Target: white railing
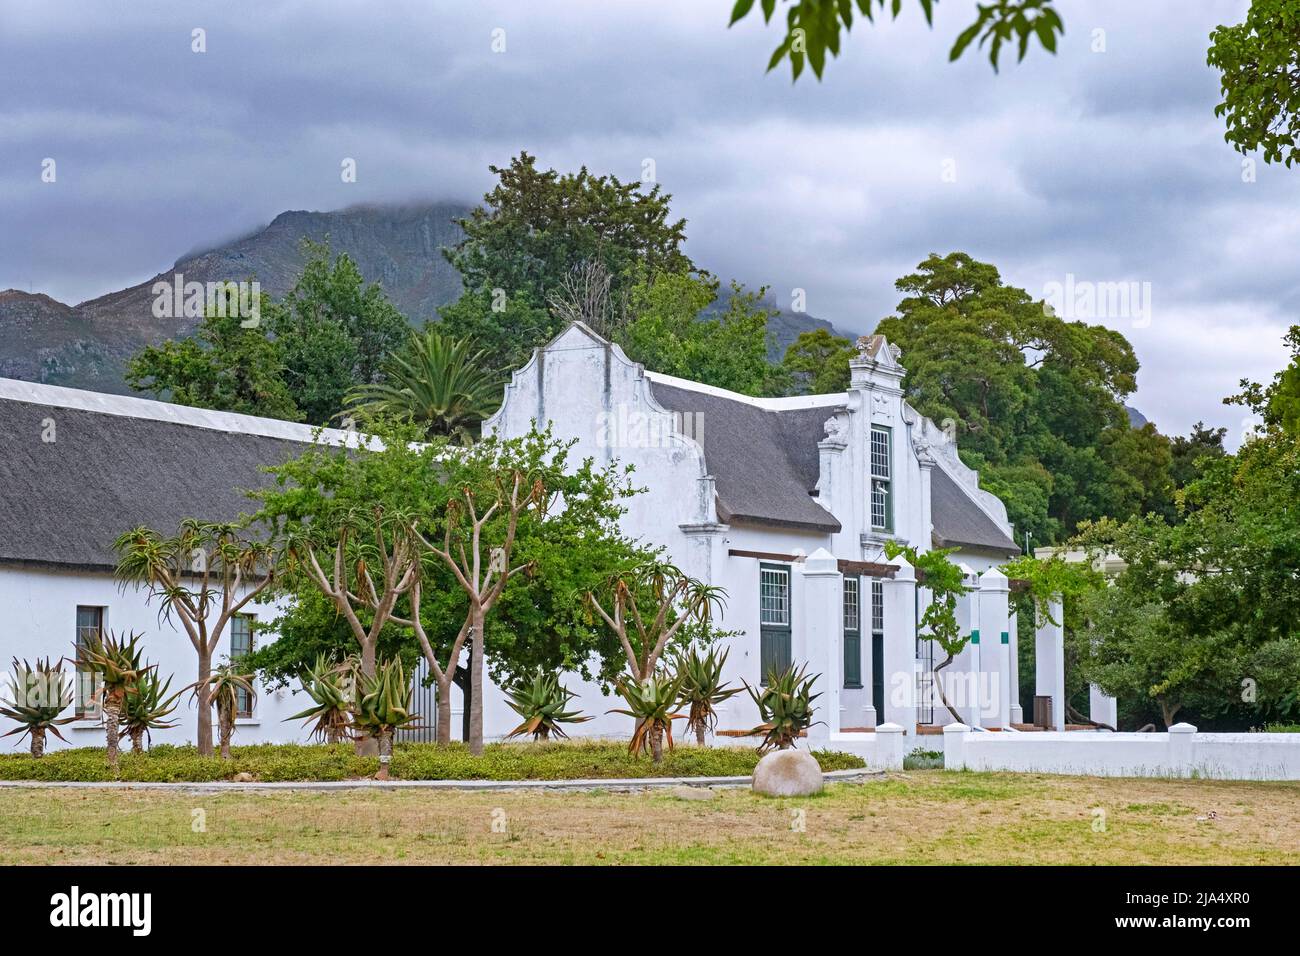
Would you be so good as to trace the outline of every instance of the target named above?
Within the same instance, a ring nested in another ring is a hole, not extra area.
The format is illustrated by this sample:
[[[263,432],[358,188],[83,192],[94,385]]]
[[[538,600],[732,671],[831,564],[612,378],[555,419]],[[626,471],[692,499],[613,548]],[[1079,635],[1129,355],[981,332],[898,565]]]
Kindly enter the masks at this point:
[[[1201,733],[1191,724],[1179,723],[1164,733],[1059,732],[1007,733],[974,733],[962,723],[944,727],[944,769],[994,770],[1108,776],[1195,777],[1250,780],[1300,780],[1300,734],[1274,733]]]

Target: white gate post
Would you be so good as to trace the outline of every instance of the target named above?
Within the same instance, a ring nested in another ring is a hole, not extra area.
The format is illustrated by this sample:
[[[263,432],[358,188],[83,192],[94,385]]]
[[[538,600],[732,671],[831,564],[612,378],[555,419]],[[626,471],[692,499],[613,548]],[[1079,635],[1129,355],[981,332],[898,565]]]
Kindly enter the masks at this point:
[[[980,577],[979,625],[980,631],[980,708],[981,726],[1005,728],[1010,725],[1010,699],[1008,688],[1012,678],[1008,665],[1009,631],[1008,607],[1009,585],[1005,574],[995,567],[987,570]],[[987,689],[988,699],[983,699]]]
[[[1009,640],[1008,649],[1010,684],[1009,691],[1009,719],[1011,724],[1020,724],[1024,722],[1022,709],[1019,698],[1019,665],[1018,642],[1018,613],[1011,609],[1008,619],[1008,630]]]
[[[1054,596],[1048,602],[1046,617],[1037,623],[1035,641],[1036,695],[1052,697],[1053,729],[1064,732],[1066,721],[1062,604],[1060,596]]]
[[[970,730],[966,725],[959,723],[952,723],[944,726],[943,735],[944,770],[960,770],[966,768],[966,741]]]
[[[914,569],[903,556],[899,555],[889,561],[898,568],[893,578],[885,578],[882,583],[884,628],[882,661],[884,689],[884,713],[876,715],[879,721],[901,725],[907,734],[914,734],[917,721],[916,700],[916,578]]]
[[[840,708],[842,685],[842,579],[836,558],[824,549],[818,547],[800,566],[803,578],[801,615],[795,619],[803,621],[807,659],[811,670],[822,675],[815,689],[823,695],[818,702],[817,717],[824,722],[808,729],[809,738],[826,738],[840,732]]]

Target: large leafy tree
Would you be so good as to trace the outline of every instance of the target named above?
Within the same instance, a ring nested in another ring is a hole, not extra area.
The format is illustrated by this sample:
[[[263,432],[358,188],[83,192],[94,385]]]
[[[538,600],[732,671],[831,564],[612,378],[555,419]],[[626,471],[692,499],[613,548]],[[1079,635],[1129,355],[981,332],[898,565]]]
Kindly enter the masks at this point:
[[[1022,289],[1004,284],[996,268],[962,253],[932,255],[896,284],[904,295],[895,315],[881,321],[876,329],[902,348],[908,399],[923,415],[955,427],[963,459],[981,472],[985,486],[1002,497],[1016,526],[1042,543],[1072,532],[1079,521],[1108,515],[1124,517],[1147,510],[1168,497],[1168,442],[1153,429],[1132,430],[1122,400],[1134,390],[1138,361],[1123,335],[1099,325],[1065,321]]]
[[[845,391],[850,382],[849,363],[855,354],[854,345],[849,339],[835,335],[824,327],[802,332],[787,349],[782,364],[792,389],[798,394],[824,394]]]
[[[781,368],[770,365],[767,358],[769,342],[767,322],[774,313],[762,305],[763,290],[748,291],[733,283],[724,301],[719,300],[719,283],[710,277],[670,273],[634,286],[629,294],[629,321],[617,331],[616,339],[629,357],[653,370],[749,395],[780,394],[785,384]],[[716,303],[721,307],[702,317],[702,314]]]
[[[1253,0],[1243,23],[1216,28],[1210,35],[1211,44],[1206,62],[1220,71],[1222,100],[1215,109],[1215,115],[1226,117],[1225,140],[1242,153],[1262,149],[1266,163],[1283,162],[1289,168],[1300,156],[1300,8],[1291,0]]]
[[[569,445],[541,432],[510,441],[489,437],[467,448],[453,448],[443,438],[418,443],[412,426],[389,424],[378,431],[382,438],[352,449],[322,446],[274,469],[276,486],[257,492],[264,506],[257,516],[275,529],[287,553],[299,556],[283,578],[283,589],[295,602],[278,623],[285,645],[254,661],[278,681],[303,671],[322,653],[336,660],[359,645],[377,657],[423,655],[440,690],[440,735],[449,739],[451,682],[481,701],[484,669],[500,684],[510,683],[541,669],[571,670],[607,681],[618,671],[620,650],[581,613],[580,596],[613,568],[625,565],[643,552],[620,533],[616,524],[633,489],[623,467],[568,461]],[[503,549],[511,520],[508,505],[516,474],[530,477],[520,490],[512,547]],[[485,657],[471,676],[462,659],[477,645]],[[488,601],[504,559],[512,571]],[[400,543],[404,556],[400,569],[387,573]],[[321,574],[306,569],[314,550]],[[382,525],[384,545],[373,533]]]
[[[124,379],[132,389],[153,394],[176,404],[298,421],[303,415],[285,379],[280,347],[259,328],[245,328],[235,308],[210,309],[191,337],[146,346],[129,361]],[[264,295],[261,302],[262,315],[270,311],[270,299]]]
[[[343,408],[348,390],[382,382],[384,364],[410,337],[406,319],[387,299],[378,284],[366,284],[354,261],[344,253],[332,259],[328,247],[306,242],[308,258],[301,276],[282,302],[273,307],[267,325],[278,346],[285,382],[308,423],[325,425]]]
[[[406,320],[385,297],[378,284],[366,284],[354,262],[344,253],[332,259],[328,246],[304,242],[307,258],[303,272],[281,303],[263,296],[257,323],[246,323],[233,308],[211,309],[192,337],[147,346],[129,362],[126,379],[130,386],[180,404],[326,425],[343,409],[346,394],[351,388],[381,383],[390,354],[406,342],[410,333]]]
[[[842,38],[853,26],[855,12],[870,23],[878,13],[898,17],[903,5],[902,0],[785,0],[787,34],[771,56],[768,66],[769,72],[783,60],[789,60],[793,80],[797,80],[807,63],[817,78],[822,77],[828,54],[833,58],[839,55]],[[1057,36],[1064,32],[1064,25],[1049,0],[991,0],[977,5],[977,17],[956,38],[949,54],[950,60],[957,60],[973,41],[987,50],[990,62],[996,72],[1004,44],[1016,43],[1019,59],[1023,59],[1032,41],[1055,53]],[[758,5],[765,23],[770,23],[778,8],[777,0],[736,0],[732,9],[730,25],[742,20]],[[933,8],[937,0],[918,0],[928,25],[932,22]]]
[[[641,183],[591,173],[584,167],[574,174],[538,169],[535,157],[523,151],[505,167],[489,167],[499,181],[469,217],[459,221],[465,237],[443,254],[461,273],[465,292],[458,301],[440,310],[440,318],[453,336],[472,335],[489,353],[495,368],[504,369],[521,365],[535,347],[557,334],[565,320],[546,307],[552,296],[570,280],[574,269],[588,262],[598,262],[610,279],[611,293],[616,299],[646,275],[693,272],[693,264],[683,251],[685,220],[670,218],[670,196],[657,185],[645,189]]]

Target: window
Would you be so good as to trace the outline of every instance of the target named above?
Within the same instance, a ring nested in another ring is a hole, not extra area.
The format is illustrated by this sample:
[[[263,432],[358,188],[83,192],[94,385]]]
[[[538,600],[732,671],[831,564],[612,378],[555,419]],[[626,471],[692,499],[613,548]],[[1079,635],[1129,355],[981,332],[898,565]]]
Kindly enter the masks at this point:
[[[253,635],[253,615],[237,614],[231,620],[231,640],[229,657],[232,664],[251,653],[254,648]],[[252,696],[246,689],[236,688],[237,702],[236,717],[247,718],[252,717],[253,701]]]
[[[861,629],[860,578],[856,576],[844,576],[843,581],[843,630],[844,672],[843,681],[844,687],[854,689],[861,688]]]
[[[893,531],[892,512],[892,481],[891,428],[873,425],[870,432],[870,473],[871,491],[870,496],[872,529]]]
[[[783,672],[791,664],[791,626],[790,571],[788,566],[762,564],[760,568],[760,683],[766,685],[769,671]]]
[[[82,657],[82,649],[102,634],[105,608],[96,606],[78,606],[76,612],[76,625],[75,640],[78,662]],[[76,671],[75,694],[75,715],[79,717],[99,718],[99,703],[95,697],[94,674],[78,666]]]

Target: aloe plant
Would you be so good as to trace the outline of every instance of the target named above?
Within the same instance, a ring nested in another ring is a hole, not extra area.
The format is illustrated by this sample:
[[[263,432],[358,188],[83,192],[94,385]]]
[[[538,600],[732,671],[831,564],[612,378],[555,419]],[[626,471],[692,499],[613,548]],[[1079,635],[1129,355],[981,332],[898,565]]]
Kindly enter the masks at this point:
[[[672,732],[672,720],[683,719],[684,715],[674,712],[681,694],[682,678],[659,671],[640,682],[626,675],[617,686],[618,692],[628,704],[627,709],[614,709],[608,712],[632,716],[637,722],[629,748],[631,755],[637,755],[648,748],[655,764],[662,762],[665,735],[670,752],[674,747]]]
[[[230,744],[233,733],[238,706],[239,692],[244,691],[250,695],[250,699],[256,696],[252,674],[242,674],[237,671],[234,664],[228,661],[215,667],[209,677],[190,685],[186,689],[192,690],[196,699],[202,701],[203,696],[200,692],[200,687],[206,687],[208,699],[217,712],[220,748],[220,756],[227,760],[231,758]]]
[[[77,647],[76,665],[92,675],[96,688],[93,696],[102,703],[108,762],[110,768],[116,775],[119,767],[119,737],[121,716],[128,690],[134,685],[144,670],[139,643],[143,636],[132,632],[121,638],[110,631],[93,633],[84,644]]]
[[[378,666],[374,675],[360,675],[354,715],[354,723],[358,731],[375,738],[378,743],[380,767],[375,779],[388,780],[393,737],[397,730],[414,725],[419,716],[411,712],[412,687],[399,658],[393,658]]]
[[[522,723],[506,736],[514,737],[532,733],[534,740],[546,740],[552,737],[567,738],[567,734],[559,725],[563,723],[578,723],[593,719],[576,711],[564,710],[569,701],[578,695],[561,686],[557,677],[539,668],[531,680],[522,680],[507,689],[508,704],[523,719]]]
[[[164,729],[176,726],[176,721],[165,720],[175,709],[184,689],[168,695],[172,677],[162,681],[155,665],[146,665],[137,680],[128,688],[124,699],[121,717],[122,723],[132,742],[132,751],[139,752],[144,749],[144,741],[152,729]]]
[[[806,676],[806,665],[797,669],[792,663],[783,672],[769,671],[767,686],[757,691],[745,683],[745,687],[757,706],[763,723],[754,729],[752,733],[765,735],[759,750],[763,753],[773,748],[789,749],[799,735],[815,724],[813,702],[822,695],[812,692],[812,687],[821,675]]]
[[[348,737],[350,732],[350,719],[355,693],[355,675],[359,670],[359,659],[352,655],[340,663],[334,663],[323,655],[317,657],[315,664],[301,675],[302,690],[313,700],[312,706],[285,720],[301,719],[312,724],[312,737],[330,743],[336,743]]]
[[[699,746],[706,745],[706,732],[710,732],[716,727],[717,719],[716,706],[743,691],[741,687],[731,688],[722,681],[722,674],[729,650],[724,648],[719,655],[714,647],[702,656],[697,648],[692,647],[684,651],[677,651],[674,660],[676,673],[682,678],[681,702],[689,707],[686,730],[695,733]]]
[[[62,661],[53,664],[49,659],[37,659],[34,666],[14,657],[13,662],[12,700],[0,700],[0,714],[17,722],[19,726],[4,735],[22,734],[31,736],[30,749],[31,755],[38,758],[44,755],[47,731],[67,742],[57,727],[75,721],[76,716],[60,717],[59,714],[72,704],[74,695],[71,683],[62,670]]]

